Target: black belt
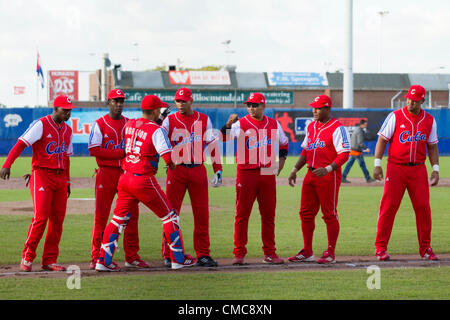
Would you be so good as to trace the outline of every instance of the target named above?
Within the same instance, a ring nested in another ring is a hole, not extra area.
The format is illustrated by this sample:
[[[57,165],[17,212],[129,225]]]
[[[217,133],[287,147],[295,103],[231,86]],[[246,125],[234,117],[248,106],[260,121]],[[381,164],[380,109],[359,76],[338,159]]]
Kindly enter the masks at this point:
[[[133,174],[133,176],[142,176],[145,174],[141,174],[128,172],[129,174]],[[127,172],[128,171],[124,171],[125,175]]]
[[[55,168],[36,167],[35,169],[42,170],[53,173],[57,175],[61,174],[65,172],[65,169]]]
[[[194,168],[199,166],[202,164],[179,164],[179,166],[183,166],[189,168]]]
[[[402,163],[401,165],[412,166],[416,166],[424,164],[425,163],[417,163],[410,162],[406,163]]]
[[[312,171],[314,171],[316,168],[311,167],[307,168]]]

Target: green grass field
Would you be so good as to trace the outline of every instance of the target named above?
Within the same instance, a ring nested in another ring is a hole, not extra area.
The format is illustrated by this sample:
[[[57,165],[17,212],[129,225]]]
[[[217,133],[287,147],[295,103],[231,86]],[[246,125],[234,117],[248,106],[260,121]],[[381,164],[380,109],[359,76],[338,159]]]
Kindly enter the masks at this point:
[[[144,276],[82,277],[81,290],[69,290],[66,286],[66,278],[46,279],[0,278],[0,299],[161,299],[176,300],[205,299],[270,299],[276,300],[291,299],[450,299],[450,267],[416,269],[382,269],[382,290],[368,290],[366,286],[367,275],[366,270],[273,272],[177,274],[171,271],[166,274],[149,274]],[[382,187],[354,187],[345,185],[341,188],[338,209],[341,227],[336,255],[373,255],[379,201],[382,193]],[[232,258],[235,193],[234,187],[209,188],[210,205],[216,208],[210,212],[211,255],[215,258]],[[278,254],[285,258],[294,254],[301,248],[302,240],[298,210],[300,202],[300,187],[279,186],[277,192],[276,241]],[[90,239],[94,210],[74,215],[67,215],[64,224],[64,230],[61,241],[59,262],[66,264],[89,261]],[[0,215],[0,238],[7,240],[0,251],[0,264],[18,264],[31,217],[31,213],[26,214]],[[414,213],[409,199],[406,194],[396,218],[389,248],[391,254],[415,254],[419,258]],[[432,244],[436,253],[450,253],[450,248],[448,187],[435,187],[430,189],[433,221]],[[159,261],[162,228],[159,220],[152,214],[142,213],[139,220],[141,256],[147,260]],[[255,203],[249,226],[248,257],[262,257],[259,214]],[[92,158],[81,157],[72,159],[72,177],[91,177],[95,164]],[[326,230],[320,212],[316,219],[316,230],[314,240],[315,255],[320,255],[326,248]],[[181,223],[187,252],[193,253],[192,240],[193,220],[191,212],[181,212]],[[11,201],[30,200],[28,189],[15,190],[0,190],[0,202]],[[30,158],[19,158],[12,168],[12,178],[28,173]],[[94,197],[93,189],[77,189],[74,184],[71,198]],[[450,177],[450,158],[441,157],[441,178]],[[285,178],[297,159],[289,157],[283,174]],[[235,172],[235,165],[224,165],[224,175],[232,177]],[[363,177],[360,168],[355,164],[349,177]],[[39,246],[35,265],[38,270],[42,252],[43,239]],[[118,262],[124,261],[123,249],[114,256]],[[373,161],[369,158],[367,162],[370,172],[373,167]],[[116,291],[113,297],[108,293],[112,290]]]

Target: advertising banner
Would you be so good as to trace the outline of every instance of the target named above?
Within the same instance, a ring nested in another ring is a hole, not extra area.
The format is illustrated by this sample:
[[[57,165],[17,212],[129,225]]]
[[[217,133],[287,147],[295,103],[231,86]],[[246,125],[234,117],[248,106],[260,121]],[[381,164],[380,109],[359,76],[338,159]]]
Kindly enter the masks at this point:
[[[328,86],[328,83],[326,75],[322,73],[297,72],[296,72],[269,72],[268,75],[269,86]]]
[[[229,74],[227,71],[169,71],[169,78],[171,84],[180,85],[231,85],[231,82]]]
[[[49,87],[49,100],[53,100],[59,95],[66,95],[74,101],[78,101],[78,71],[68,71],[54,70],[50,70],[48,78],[49,82],[48,89]]]
[[[213,91],[199,91],[193,90],[193,99],[195,104],[232,104],[241,105],[253,91],[235,90]],[[131,90],[123,89],[124,92],[127,98],[127,102],[132,103],[139,103],[145,95],[153,94],[158,96],[163,101],[169,103],[174,103],[174,98],[176,90]],[[273,105],[293,105],[293,91],[260,91],[266,98],[266,104]]]

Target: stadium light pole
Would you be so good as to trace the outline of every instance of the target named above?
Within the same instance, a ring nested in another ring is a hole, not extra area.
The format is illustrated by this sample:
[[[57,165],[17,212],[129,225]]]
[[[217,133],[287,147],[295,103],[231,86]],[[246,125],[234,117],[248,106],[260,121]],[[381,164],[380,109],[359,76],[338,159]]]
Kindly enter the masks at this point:
[[[346,5],[346,35],[345,39],[346,51],[346,55],[343,80],[343,109],[353,109],[353,0],[347,0]]]
[[[382,25],[383,17],[390,13],[388,12],[390,11],[378,11],[377,13],[380,17],[380,22],[379,41],[379,61],[378,72],[381,73],[382,71],[382,30]]]

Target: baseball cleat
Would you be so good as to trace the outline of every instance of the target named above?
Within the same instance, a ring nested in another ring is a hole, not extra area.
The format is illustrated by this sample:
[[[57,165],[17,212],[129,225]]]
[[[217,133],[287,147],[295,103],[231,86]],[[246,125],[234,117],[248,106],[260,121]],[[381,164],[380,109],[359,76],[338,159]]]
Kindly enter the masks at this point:
[[[432,249],[433,248],[428,248],[422,256],[422,259],[425,260],[429,260],[434,261],[439,260],[439,259],[434,253]]]
[[[288,261],[293,262],[314,262],[315,260],[315,258],[313,254],[309,254],[303,249],[299,251],[297,255],[293,256],[288,258]]]
[[[179,269],[185,267],[189,267],[195,265],[197,259],[196,259],[189,255],[185,255],[185,258],[183,263],[171,262],[171,269]]]
[[[140,259],[136,259],[135,261],[128,263],[130,262],[125,262],[125,267],[140,268],[150,268],[150,265],[148,264],[144,261]]]
[[[120,271],[120,267],[114,262],[111,262],[111,264],[107,266],[108,265],[103,264],[103,262],[99,260],[97,260],[95,270],[101,272],[105,271],[110,272],[115,272]]]
[[[389,254],[385,251],[378,251],[377,253],[376,251],[376,256],[379,261],[386,261],[390,260],[390,258]]]
[[[335,255],[331,253],[328,251],[324,251],[322,257],[317,260],[317,263],[322,264],[332,264],[336,263]]]
[[[163,261],[165,267],[170,268],[171,268],[171,259],[169,258],[165,258]]]
[[[52,263],[54,264],[44,265],[42,265],[42,269],[44,270],[51,271],[66,271],[66,268],[63,266],[56,263]]]
[[[20,271],[29,272],[31,272],[32,268],[32,262],[30,262],[26,260],[22,259],[21,262],[20,267]]]
[[[275,254],[271,254],[273,255],[265,255],[263,261],[263,263],[274,264],[283,264],[284,262],[284,260],[280,258]]]
[[[244,257],[235,257],[232,261],[232,265],[242,265],[246,264],[244,262]]]
[[[92,259],[94,260],[91,260],[89,267],[90,270],[95,270],[97,259]]]
[[[217,267],[218,265],[219,264],[215,261],[209,256],[202,256],[198,258],[196,266],[206,267]]]

